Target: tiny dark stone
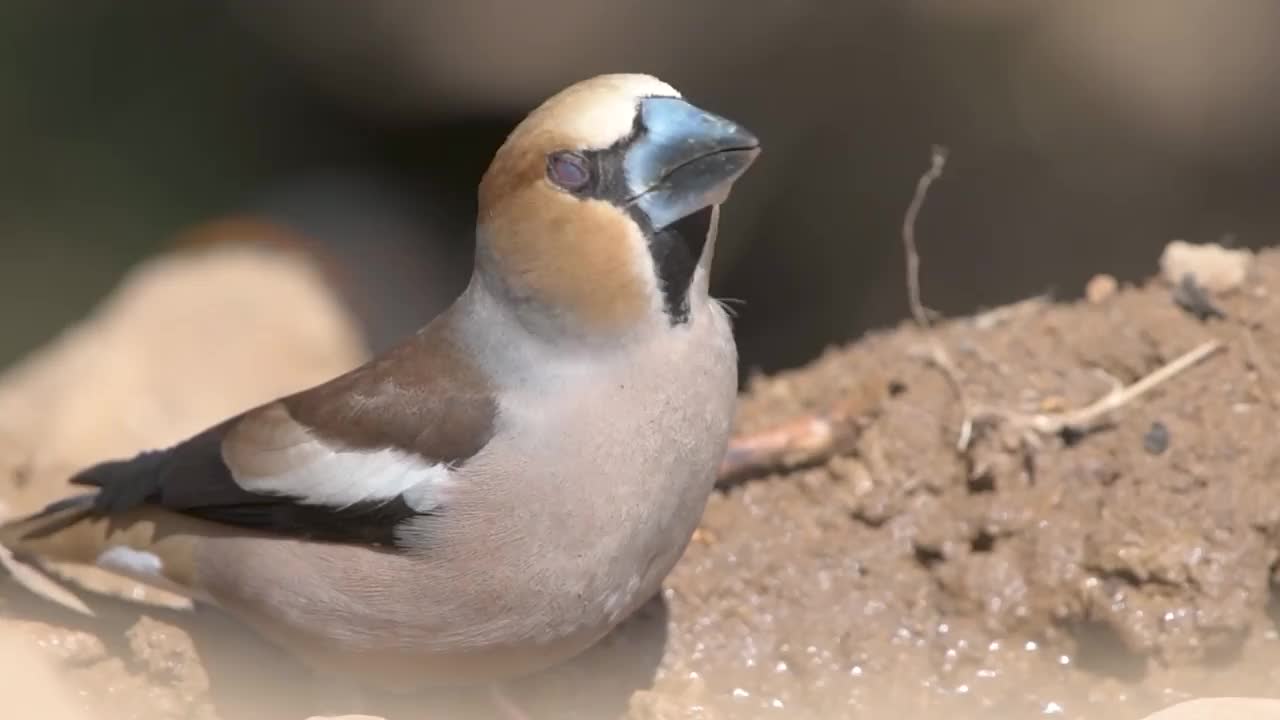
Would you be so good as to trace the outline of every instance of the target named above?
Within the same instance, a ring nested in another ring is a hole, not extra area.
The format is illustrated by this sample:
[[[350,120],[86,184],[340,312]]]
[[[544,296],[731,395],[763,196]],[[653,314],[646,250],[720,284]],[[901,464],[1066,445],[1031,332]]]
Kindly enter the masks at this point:
[[[975,553],[989,553],[993,551],[996,543],[996,536],[986,530],[982,530],[970,540],[971,550]]]
[[[1156,420],[1151,426],[1143,438],[1143,445],[1145,450],[1152,455],[1159,455],[1166,451],[1170,442],[1170,434],[1168,428],[1162,423]]]
[[[1077,446],[1090,436],[1096,434],[1114,429],[1115,425],[1109,421],[1104,421],[1086,428],[1071,426],[1064,427],[1058,434],[1065,447],[1071,448]]]
[[[1203,322],[1210,318],[1222,319],[1226,317],[1225,313],[1213,303],[1207,292],[1196,280],[1194,275],[1190,273],[1185,273],[1173,291],[1174,302],[1181,308]]]
[[[921,545],[916,545],[914,549],[915,558],[919,565],[926,569],[930,569],[945,560],[945,556],[940,549],[933,547]]]
[[[1087,433],[1079,428],[1067,426],[1062,428],[1059,434],[1065,446],[1069,448],[1077,445],[1086,437]]]
[[[978,494],[994,492],[996,488],[995,483],[995,479],[991,473],[986,472],[969,479],[967,483],[968,490],[970,494]]]
[[[903,394],[908,391],[908,387],[904,382],[895,379],[890,381],[888,385],[888,393],[890,397],[896,397]]]

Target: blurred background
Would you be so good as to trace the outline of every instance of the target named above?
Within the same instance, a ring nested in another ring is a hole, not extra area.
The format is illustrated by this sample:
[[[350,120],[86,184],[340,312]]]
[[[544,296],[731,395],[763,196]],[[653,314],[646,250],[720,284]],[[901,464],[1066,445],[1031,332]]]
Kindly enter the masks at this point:
[[[775,369],[805,362],[823,347],[907,316],[899,229],[911,192],[935,142],[951,148],[947,174],[935,188],[919,225],[925,302],[946,313],[961,313],[1046,291],[1070,299],[1096,271],[1135,281],[1153,272],[1160,247],[1173,238],[1257,247],[1276,242],[1280,228],[1280,4],[1270,0],[1107,0],[1051,3],[1022,0],[738,1],[467,0],[463,2],[372,0],[229,0],[54,3],[13,0],[0,5],[0,149],[0,367],[12,362],[85,313],[139,259],[179,245],[251,237],[304,245],[321,257],[378,348],[437,313],[463,285],[469,270],[476,183],[504,134],[543,97],[600,71],[639,71],[659,75],[699,103],[743,123],[763,138],[766,153],[738,188],[725,216],[715,293],[745,301],[738,324],[744,369]]]

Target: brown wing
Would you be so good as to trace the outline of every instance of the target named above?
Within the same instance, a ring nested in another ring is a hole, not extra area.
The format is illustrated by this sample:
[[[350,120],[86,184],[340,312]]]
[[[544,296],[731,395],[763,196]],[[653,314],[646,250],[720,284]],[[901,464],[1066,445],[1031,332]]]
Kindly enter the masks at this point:
[[[396,525],[411,516],[441,512],[440,489],[451,471],[476,454],[492,438],[497,406],[481,373],[467,360],[454,340],[448,316],[443,316],[422,331],[367,364],[322,385],[251,410],[168,449],[143,453],[129,460],[106,462],[80,473],[71,481],[100,488],[94,507],[100,513],[117,513],[146,502],[227,524],[327,540],[394,544]]]

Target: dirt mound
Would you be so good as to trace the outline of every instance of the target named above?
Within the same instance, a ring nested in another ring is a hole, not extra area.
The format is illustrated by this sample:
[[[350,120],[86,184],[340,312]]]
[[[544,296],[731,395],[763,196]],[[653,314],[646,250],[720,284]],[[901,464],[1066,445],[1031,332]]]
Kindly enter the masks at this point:
[[[807,468],[740,480],[713,498],[698,533],[660,598],[585,658],[511,687],[509,696],[536,717],[617,717],[630,704],[631,718],[850,717],[1055,717],[1129,720],[1196,695],[1275,695],[1280,683],[1280,641],[1269,609],[1280,525],[1280,445],[1271,439],[1280,419],[1279,252],[1259,255],[1243,289],[1212,300],[1225,316],[1201,320],[1177,305],[1164,281],[1075,305],[1032,301],[922,331],[912,325],[871,335],[795,371],[753,381],[741,404],[738,432],[747,435],[839,409],[833,453]],[[222,312],[244,316],[244,293],[279,291],[282,266],[258,275],[243,268],[234,292],[191,280],[220,261],[206,256],[135,281],[126,299],[150,281],[147,302],[117,304],[0,381],[0,489],[11,510],[25,509],[63,492],[66,473],[93,459],[167,441],[235,409],[357,362],[352,329],[325,295],[295,284],[291,304],[255,301],[252,322],[215,324]],[[295,665],[220,615],[95,599],[96,620],[57,611],[6,582],[0,592],[0,635],[35,661],[54,663],[86,717],[245,720],[355,711],[330,704]],[[1047,432],[1027,419],[1067,412],[1140,380],[1212,339],[1223,347],[1106,416],[1107,424]],[[372,699],[360,711],[394,717],[493,715],[485,693],[436,694]],[[37,687],[0,672],[0,687],[11,709],[36,706]],[[125,582],[110,587],[118,596],[168,602]],[[300,335],[286,335],[287,318],[321,316]],[[181,317],[198,318],[203,332],[174,331]],[[132,325],[139,339],[125,342],[120,328]]]
[[[1201,321],[1176,305],[1165,283],[1120,292],[1097,303],[1054,304],[1032,301],[974,318],[950,322],[927,334],[909,325],[830,352],[809,367],[754,382],[741,407],[740,427],[746,432],[841,405],[869,407],[853,447],[812,469],[750,481],[713,500],[698,538],[667,585],[674,626],[658,690],[694,695],[724,716],[876,717],[886,710],[938,716],[1132,718],[1194,694],[1275,694],[1280,646],[1268,611],[1280,520],[1279,384],[1271,359],[1280,359],[1280,253],[1261,255],[1246,288],[1216,302],[1227,318]],[[965,417],[980,406],[1023,418],[1083,407],[1215,338],[1223,349],[1111,414],[1108,423],[1089,432],[1043,433],[1008,419],[977,423],[966,451],[956,449]],[[952,377],[928,357],[943,350]]]

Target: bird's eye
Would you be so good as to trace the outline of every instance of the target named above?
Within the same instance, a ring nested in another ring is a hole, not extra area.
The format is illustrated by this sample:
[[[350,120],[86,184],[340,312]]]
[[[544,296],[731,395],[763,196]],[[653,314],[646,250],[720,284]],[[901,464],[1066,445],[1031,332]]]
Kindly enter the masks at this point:
[[[590,180],[590,172],[586,159],[576,153],[568,152],[555,152],[548,157],[547,172],[548,177],[556,186],[569,191],[577,191],[586,186]]]

